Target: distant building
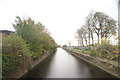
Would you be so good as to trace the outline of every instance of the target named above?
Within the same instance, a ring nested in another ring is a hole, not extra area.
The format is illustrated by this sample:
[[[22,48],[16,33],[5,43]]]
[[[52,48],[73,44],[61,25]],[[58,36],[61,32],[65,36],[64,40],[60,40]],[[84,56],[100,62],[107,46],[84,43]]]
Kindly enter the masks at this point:
[[[11,34],[9,33],[15,33],[12,31],[4,30],[0,30],[0,36],[6,36]]]

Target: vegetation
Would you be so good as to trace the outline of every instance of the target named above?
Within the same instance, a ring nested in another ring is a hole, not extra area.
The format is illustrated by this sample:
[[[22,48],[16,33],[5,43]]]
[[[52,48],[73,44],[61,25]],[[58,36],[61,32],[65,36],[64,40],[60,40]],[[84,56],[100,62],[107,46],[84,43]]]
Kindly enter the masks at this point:
[[[118,59],[119,52],[118,51],[118,45],[114,45],[110,44],[110,42],[103,40],[102,39],[102,44],[101,45],[97,44],[96,43],[94,48],[93,46],[93,50],[92,50],[94,54],[95,52],[96,56],[100,56],[100,57],[109,59],[116,60]]]
[[[68,45],[63,45],[63,47],[66,47]]]
[[[3,77],[6,76],[8,76],[13,70],[17,65],[18,67],[18,64],[21,64],[24,59],[25,59],[29,61],[30,57],[30,53],[31,53],[29,48],[25,41],[19,36],[16,34],[12,34],[6,37],[3,37],[3,42],[2,51],[3,55],[2,56],[2,63]]]
[[[77,34],[76,38],[81,42],[78,42],[82,45],[83,45],[85,41],[86,46],[89,45],[90,47],[91,43],[91,38],[92,40],[92,45],[94,45],[94,43],[95,37],[93,36],[97,36],[97,40],[98,42],[96,43],[100,44],[101,43],[100,40],[105,39],[106,41],[110,39],[111,37],[116,35],[117,31],[117,29],[116,25],[117,25],[116,21],[107,15],[101,12],[91,12],[87,17],[85,24],[79,29],[77,30]]]
[[[28,43],[29,43],[30,49],[33,53],[40,53],[42,51],[46,50],[47,51],[56,46],[56,45],[53,39],[49,34],[49,33],[45,27],[46,26],[43,26],[40,22],[36,23],[31,19],[29,17],[27,20],[23,20],[19,17],[17,17],[16,24],[13,24],[13,28],[14,27],[16,31],[19,36],[23,36],[21,37],[25,39],[24,40]]]
[[[81,50],[85,52],[83,53],[87,53],[93,56],[97,56],[110,59],[114,59],[117,60],[119,54],[118,52],[118,48],[120,45],[116,44],[118,45],[112,45],[114,44],[110,43],[110,38],[116,37],[117,36],[116,32],[117,34],[117,22],[113,19],[107,15],[101,12],[92,12],[87,16],[85,24],[79,29],[78,28],[76,37],[78,40],[79,45],[77,46],[82,46],[91,47],[90,50]],[[95,44],[94,40],[98,40],[97,41]],[[116,38],[116,42],[118,39],[119,38]],[[113,40],[115,40],[114,38]]]
[[[54,53],[56,50],[56,45],[57,45],[54,40],[50,35],[46,28],[40,23],[41,22],[36,23],[31,19],[30,18],[26,19],[23,19],[23,20],[19,17],[18,16],[15,22],[15,24],[13,24],[14,29],[15,27],[16,32],[11,34],[7,36],[2,38],[2,43],[3,43],[2,47],[2,51],[3,55],[2,56],[3,60],[2,58],[3,77],[8,77],[13,70],[14,72],[14,70],[17,66],[21,65],[23,61],[29,61],[27,62],[38,60],[42,55],[47,54]]]

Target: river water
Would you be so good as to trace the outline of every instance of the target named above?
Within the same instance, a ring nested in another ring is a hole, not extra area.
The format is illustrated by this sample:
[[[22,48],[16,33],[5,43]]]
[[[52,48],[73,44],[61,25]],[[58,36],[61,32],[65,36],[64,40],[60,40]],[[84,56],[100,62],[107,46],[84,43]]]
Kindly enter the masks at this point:
[[[84,61],[73,56],[61,48],[57,48],[57,50],[55,54],[52,54],[39,64],[33,69],[27,73],[24,77],[25,78],[112,78],[114,77],[100,69],[93,66],[89,64]]]

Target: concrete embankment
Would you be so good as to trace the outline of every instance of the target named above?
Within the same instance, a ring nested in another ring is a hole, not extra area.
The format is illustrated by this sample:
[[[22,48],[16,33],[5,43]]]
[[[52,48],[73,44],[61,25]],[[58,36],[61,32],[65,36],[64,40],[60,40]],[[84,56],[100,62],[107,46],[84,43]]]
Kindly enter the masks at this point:
[[[88,63],[93,65],[101,69],[114,76],[118,78],[120,78],[119,73],[120,67],[118,66],[118,62],[116,61],[109,60],[100,58],[98,57],[94,57],[87,54],[81,53],[80,52],[69,49],[63,48],[65,50],[69,53],[76,57],[77,57],[83,60]]]
[[[32,60],[30,61],[24,61],[22,64],[15,68],[15,69],[10,75],[8,78],[20,78],[24,75],[29,71],[35,67],[36,65],[40,63],[50,55],[48,54],[44,54],[46,55],[41,56],[41,58],[37,60],[33,61]]]

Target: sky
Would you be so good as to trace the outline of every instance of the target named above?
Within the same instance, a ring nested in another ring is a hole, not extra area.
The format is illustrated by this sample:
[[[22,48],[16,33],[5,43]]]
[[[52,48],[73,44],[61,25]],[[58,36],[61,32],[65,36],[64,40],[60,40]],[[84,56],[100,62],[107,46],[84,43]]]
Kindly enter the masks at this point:
[[[75,37],[75,33],[85,22],[87,15],[92,11],[99,11],[104,13],[108,15],[113,18],[113,19],[118,20],[118,5],[117,0],[0,0],[0,30],[8,30],[15,31],[13,27],[12,28],[12,24],[16,18],[16,16],[20,16],[22,18],[27,18],[29,17],[36,21],[38,21],[42,23],[49,31],[51,34],[51,35],[59,45],[61,45],[68,44],[68,43],[70,40],[72,45],[77,45],[77,40]]]

